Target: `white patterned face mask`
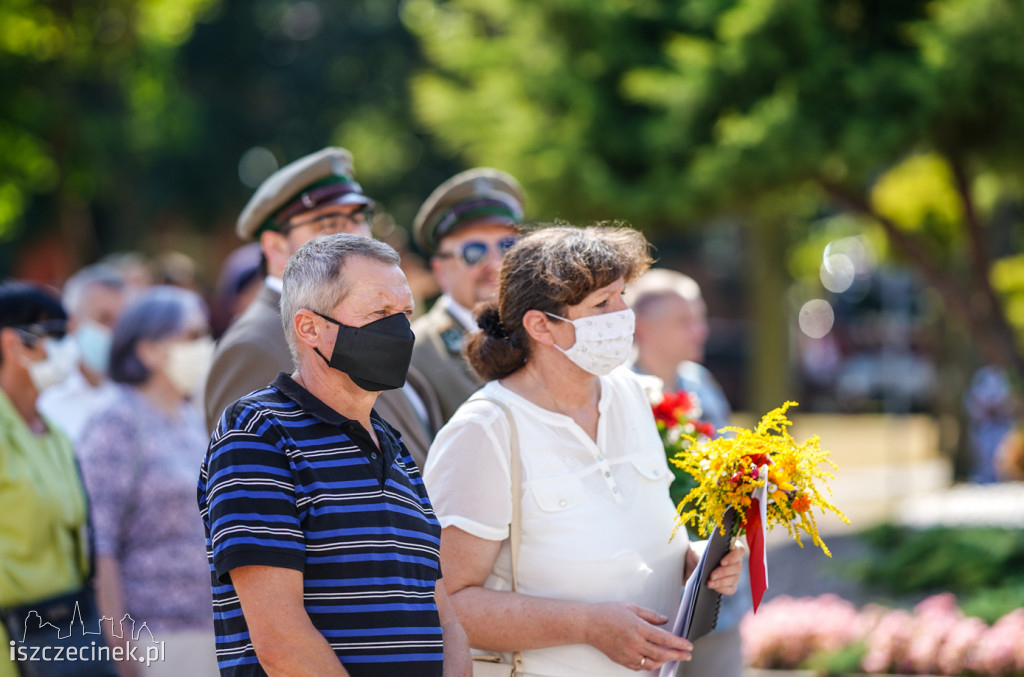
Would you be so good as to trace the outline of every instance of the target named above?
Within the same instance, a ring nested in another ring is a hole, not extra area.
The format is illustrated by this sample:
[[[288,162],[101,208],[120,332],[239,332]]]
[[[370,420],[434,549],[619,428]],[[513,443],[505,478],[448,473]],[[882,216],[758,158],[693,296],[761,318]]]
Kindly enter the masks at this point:
[[[632,349],[635,320],[634,312],[628,308],[624,310],[570,320],[551,313],[545,314],[573,324],[577,340],[569,349],[557,348],[579,367],[592,374],[599,376],[606,375],[624,363],[628,358]]]

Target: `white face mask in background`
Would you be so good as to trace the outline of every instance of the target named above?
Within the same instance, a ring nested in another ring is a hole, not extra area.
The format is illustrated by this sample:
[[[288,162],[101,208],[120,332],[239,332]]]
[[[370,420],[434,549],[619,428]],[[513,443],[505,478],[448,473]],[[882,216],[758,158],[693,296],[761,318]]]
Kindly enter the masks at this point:
[[[37,391],[41,392],[48,388],[63,382],[71,373],[75,366],[75,355],[74,346],[68,341],[59,341],[48,337],[43,340],[43,346],[47,357],[38,361],[34,361],[24,358],[22,360]]]
[[[171,343],[165,373],[175,387],[183,396],[195,398],[199,393],[211,365],[215,346],[214,341],[207,336],[188,341],[180,341]]]
[[[92,322],[83,322],[74,334],[74,339],[78,349],[80,359],[83,365],[97,374],[106,374],[109,363],[109,357],[112,341],[112,331],[105,326]]]
[[[568,349],[557,348],[579,367],[592,374],[599,376],[606,375],[624,363],[628,358],[632,349],[635,324],[635,316],[633,311],[628,308],[624,310],[570,320],[551,313],[545,314],[569,322],[575,327],[576,342]]]

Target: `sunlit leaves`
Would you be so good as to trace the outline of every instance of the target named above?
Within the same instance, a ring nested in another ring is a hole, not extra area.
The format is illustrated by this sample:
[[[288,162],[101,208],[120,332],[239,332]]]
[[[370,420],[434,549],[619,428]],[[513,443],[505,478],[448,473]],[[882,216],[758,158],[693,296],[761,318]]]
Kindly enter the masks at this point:
[[[962,204],[953,184],[952,173],[947,162],[937,154],[922,154],[910,157],[881,176],[871,191],[871,200],[876,210],[907,230],[919,230],[929,223],[934,224],[948,235],[956,231],[963,218]]]

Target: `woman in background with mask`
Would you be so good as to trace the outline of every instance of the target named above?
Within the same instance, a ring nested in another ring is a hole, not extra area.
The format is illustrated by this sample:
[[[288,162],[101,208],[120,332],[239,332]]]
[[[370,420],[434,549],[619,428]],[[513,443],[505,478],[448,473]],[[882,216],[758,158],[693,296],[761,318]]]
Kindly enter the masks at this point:
[[[684,577],[697,561],[681,529],[670,543],[676,513],[667,491],[672,478],[644,389],[623,365],[631,351],[634,319],[622,296],[625,286],[649,266],[648,242],[631,228],[555,228],[533,232],[513,247],[503,259],[499,297],[478,314],[481,331],[468,344],[466,356],[488,383],[461,407],[438,434],[428,454],[424,478],[442,528],[441,560],[447,591],[474,648],[507,653],[521,651],[527,676],[611,676],[658,669],[664,662],[689,659],[692,645],[663,627],[677,606]],[[735,590],[743,554],[734,550],[712,575],[711,587],[728,595]],[[511,497],[510,428],[505,412],[489,399],[504,403],[516,424],[522,478],[520,495]],[[516,591],[511,592],[510,526],[514,499],[522,508]]]
[[[217,675],[209,593],[209,575],[202,524],[195,512],[196,479],[209,439],[199,412],[190,399],[203,380],[213,352],[204,305],[197,294],[177,287],[157,286],[142,293],[126,309],[114,328],[108,374],[120,387],[112,402],[88,421],[79,449],[86,485],[90,493],[98,559],[98,592],[101,611],[113,620],[114,644],[127,644],[133,620],[136,631],[145,623],[139,642],[164,642],[163,657],[148,667],[128,661],[117,664],[120,674]],[[126,613],[123,632],[117,632]]]

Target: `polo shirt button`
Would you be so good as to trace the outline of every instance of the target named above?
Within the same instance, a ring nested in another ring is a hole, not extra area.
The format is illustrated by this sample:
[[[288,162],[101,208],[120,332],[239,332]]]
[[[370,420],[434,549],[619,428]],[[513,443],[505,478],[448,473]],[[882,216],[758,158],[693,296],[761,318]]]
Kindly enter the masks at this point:
[[[377,459],[378,458],[378,454],[376,452],[372,452],[371,454],[371,458],[373,459]]]

